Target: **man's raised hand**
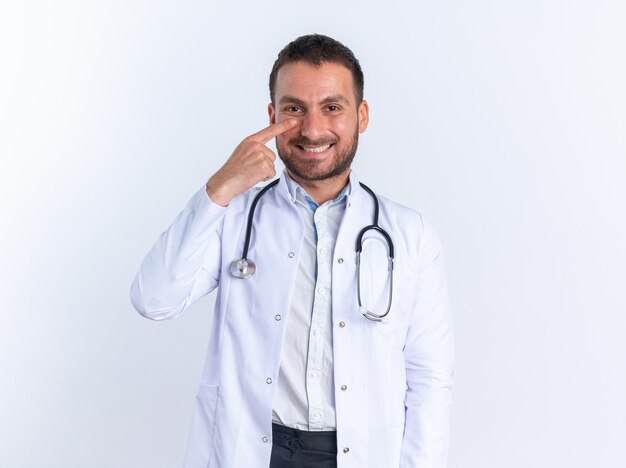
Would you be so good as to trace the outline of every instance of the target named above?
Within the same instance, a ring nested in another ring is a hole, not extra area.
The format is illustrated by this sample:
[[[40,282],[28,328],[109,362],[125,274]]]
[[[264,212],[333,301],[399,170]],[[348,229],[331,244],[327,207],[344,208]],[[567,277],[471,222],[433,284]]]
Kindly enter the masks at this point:
[[[265,145],[272,139],[297,125],[297,119],[290,119],[273,124],[254,134],[247,137],[239,144],[226,162],[206,183],[206,193],[213,202],[222,206],[227,206],[234,197],[248,190],[258,183],[273,178],[276,173],[274,163],[277,155]]]

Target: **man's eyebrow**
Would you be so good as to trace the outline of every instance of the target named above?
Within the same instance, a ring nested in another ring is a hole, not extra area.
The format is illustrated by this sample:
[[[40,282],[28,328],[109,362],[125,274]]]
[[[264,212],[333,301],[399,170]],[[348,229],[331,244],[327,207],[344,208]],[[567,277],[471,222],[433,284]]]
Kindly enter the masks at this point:
[[[327,97],[320,103],[324,104],[333,103],[342,103],[346,105],[350,104],[350,102],[347,98],[342,95],[334,95],[332,96]]]
[[[319,103],[321,104],[338,103],[342,103],[347,105],[351,103],[347,98],[342,95],[333,95],[325,98]],[[286,103],[299,105],[304,107],[307,104],[302,100],[292,96],[284,96],[279,100],[279,104],[286,104]]]
[[[284,96],[279,100],[279,104],[283,104],[287,103],[292,104],[296,104],[301,106],[305,105],[304,101],[301,100],[295,97],[289,96]]]

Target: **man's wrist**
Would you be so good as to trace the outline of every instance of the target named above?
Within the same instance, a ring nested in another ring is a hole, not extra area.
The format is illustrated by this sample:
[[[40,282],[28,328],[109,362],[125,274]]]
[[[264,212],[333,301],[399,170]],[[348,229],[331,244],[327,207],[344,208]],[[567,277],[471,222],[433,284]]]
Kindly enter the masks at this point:
[[[210,180],[206,183],[205,188],[207,195],[212,202],[218,205],[225,207],[229,204],[233,197],[229,192],[225,186],[221,185],[213,185]]]

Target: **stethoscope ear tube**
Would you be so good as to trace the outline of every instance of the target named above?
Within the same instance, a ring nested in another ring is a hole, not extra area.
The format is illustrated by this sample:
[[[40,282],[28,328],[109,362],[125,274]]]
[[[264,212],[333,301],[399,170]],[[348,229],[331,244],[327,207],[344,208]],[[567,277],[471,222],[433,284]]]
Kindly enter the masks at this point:
[[[378,226],[371,225],[362,229],[357,238],[357,251],[356,255],[357,273],[357,297],[359,309],[364,316],[366,318],[373,321],[386,323],[387,321],[386,317],[389,313],[391,308],[393,296],[393,285],[394,263],[393,243],[388,233]],[[388,252],[388,269],[390,276],[389,290],[387,307],[385,313],[380,315],[368,310],[363,306],[361,298],[361,267],[362,239],[364,234],[371,229],[381,233],[387,242]]]
[[[374,202],[374,223],[363,228],[357,237],[356,243],[357,281],[357,293],[359,309],[365,318],[377,322],[387,323],[386,317],[389,313],[391,308],[393,296],[394,248],[392,240],[388,233],[378,225],[379,209],[378,199],[373,191],[369,187],[360,182],[361,187],[368,192]],[[390,273],[390,283],[387,307],[385,313],[380,315],[368,310],[363,306],[361,298],[361,265],[360,256],[362,252],[363,242],[363,237],[369,230],[373,230],[381,234],[386,240],[388,251],[388,270]]]
[[[388,257],[393,260],[394,258],[394,247],[391,238],[387,232],[378,225],[369,225],[362,229],[357,237],[356,244],[356,251],[359,255],[362,251],[363,237],[366,232],[370,230],[374,230],[380,233],[385,239],[387,244],[388,250]]]

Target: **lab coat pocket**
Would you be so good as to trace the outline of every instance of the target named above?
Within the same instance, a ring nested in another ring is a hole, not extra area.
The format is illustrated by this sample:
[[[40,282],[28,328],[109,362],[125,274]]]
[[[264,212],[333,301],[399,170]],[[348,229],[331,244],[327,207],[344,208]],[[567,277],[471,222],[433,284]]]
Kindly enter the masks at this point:
[[[219,386],[201,384],[197,394],[191,426],[190,437],[185,466],[209,466],[211,459],[213,450],[216,421],[216,412],[219,393]]]

